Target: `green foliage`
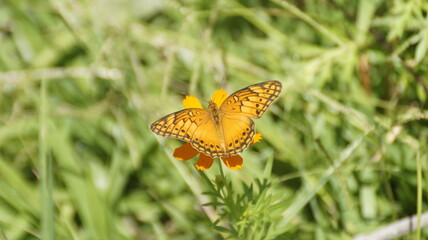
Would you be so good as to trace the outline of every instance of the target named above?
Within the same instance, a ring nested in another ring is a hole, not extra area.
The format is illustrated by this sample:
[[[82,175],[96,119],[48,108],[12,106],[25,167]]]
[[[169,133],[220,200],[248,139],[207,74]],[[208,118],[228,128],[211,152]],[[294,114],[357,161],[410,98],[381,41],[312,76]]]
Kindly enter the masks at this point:
[[[234,239],[269,239],[274,237],[273,233],[276,229],[276,224],[282,217],[282,212],[286,209],[286,205],[280,201],[282,197],[278,193],[274,195],[269,191],[274,185],[266,179],[260,180],[255,178],[255,182],[249,185],[241,184],[242,193],[236,192],[234,187],[221,170],[221,174],[212,182],[205,174],[201,173],[201,177],[206,181],[211,191],[204,193],[214,198],[213,200],[205,204],[207,206],[213,206],[220,217],[214,223],[213,229],[222,233],[225,238]]]
[[[0,239],[95,239],[350,239],[359,234],[369,232],[406,216],[424,212],[427,207],[427,169],[428,19],[428,2],[420,0],[370,0],[240,1],[236,0],[200,1],[116,1],[20,1],[6,0],[0,4]],[[182,143],[157,137],[148,130],[150,123],[167,114],[180,109],[184,93],[197,95],[203,104],[209,100],[213,91],[221,87],[231,92],[251,84],[274,79],[283,82],[283,92],[265,115],[256,121],[257,131],[263,133],[263,140],[243,152],[244,167],[239,170],[222,169],[217,164],[200,175],[193,165],[195,159],[184,162],[174,159],[171,152]],[[402,239],[427,238],[427,233],[419,229]]]

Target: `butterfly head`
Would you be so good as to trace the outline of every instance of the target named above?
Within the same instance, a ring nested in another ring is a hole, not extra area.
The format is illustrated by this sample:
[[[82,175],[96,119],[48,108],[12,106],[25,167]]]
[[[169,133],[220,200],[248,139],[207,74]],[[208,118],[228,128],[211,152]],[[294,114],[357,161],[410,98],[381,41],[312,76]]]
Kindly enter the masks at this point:
[[[217,110],[219,108],[217,104],[218,103],[213,102],[215,101],[210,100],[209,103],[209,109],[212,111]]]

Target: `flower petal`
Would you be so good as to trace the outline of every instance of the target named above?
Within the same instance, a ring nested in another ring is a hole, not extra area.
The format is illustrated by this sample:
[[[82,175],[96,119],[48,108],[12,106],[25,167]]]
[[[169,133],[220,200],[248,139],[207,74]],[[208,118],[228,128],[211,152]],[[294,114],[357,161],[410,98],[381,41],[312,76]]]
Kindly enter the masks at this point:
[[[187,95],[185,99],[182,102],[185,108],[198,108],[202,109],[203,108],[199,101],[195,96],[191,95]]]
[[[254,137],[253,138],[252,144],[251,142],[250,145],[252,145],[256,143],[260,142],[260,141],[262,138],[262,134],[260,133],[256,133]]]
[[[219,108],[221,105],[227,97],[227,92],[223,89],[219,89],[215,91],[212,96],[211,100],[215,103],[216,103],[216,104]]]
[[[198,154],[199,152],[195,149],[192,147],[190,143],[186,143],[180,147],[176,148],[173,154],[173,155],[176,159],[184,161],[192,158]]]
[[[223,157],[221,158],[227,167],[233,170],[236,170],[242,167],[243,165],[243,159],[242,157],[238,155],[233,155],[235,156]]]
[[[205,170],[209,169],[212,165],[214,161],[214,159],[213,158],[206,155],[202,153],[200,153],[200,155],[196,164],[195,165],[198,170]]]

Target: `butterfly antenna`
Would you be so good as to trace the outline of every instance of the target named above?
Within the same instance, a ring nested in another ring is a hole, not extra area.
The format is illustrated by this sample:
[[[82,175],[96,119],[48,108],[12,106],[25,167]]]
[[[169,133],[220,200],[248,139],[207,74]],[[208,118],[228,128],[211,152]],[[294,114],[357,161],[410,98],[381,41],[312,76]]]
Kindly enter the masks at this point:
[[[224,75],[220,84],[219,88],[224,88],[224,84],[226,80],[226,76]]]
[[[204,100],[206,99],[202,99],[200,100],[208,104],[210,102],[206,100]]]
[[[191,94],[187,91],[181,91],[181,95],[184,97],[188,96],[189,95]]]
[[[224,86],[224,84],[228,77],[228,72],[227,55],[227,51],[226,46],[222,40],[220,40],[221,54],[221,66],[219,70],[221,71],[223,75],[222,80],[220,84],[220,88],[223,88]]]

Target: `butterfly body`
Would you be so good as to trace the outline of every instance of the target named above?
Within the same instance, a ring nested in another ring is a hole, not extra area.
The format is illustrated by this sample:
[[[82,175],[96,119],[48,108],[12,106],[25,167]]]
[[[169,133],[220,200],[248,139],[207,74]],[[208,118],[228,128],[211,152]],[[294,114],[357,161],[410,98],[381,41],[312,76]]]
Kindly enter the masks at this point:
[[[227,155],[227,150],[224,137],[224,132],[222,126],[223,126],[222,121],[224,115],[221,109],[221,108],[218,107],[216,103],[211,100],[209,102],[209,109],[210,109],[209,113],[211,117],[211,119],[214,123],[215,128],[218,138],[219,136],[220,143],[215,147],[219,146],[223,153],[223,154]]]
[[[211,100],[209,102],[209,107],[212,118],[216,123],[220,123],[221,119],[222,115],[221,117],[221,113],[220,110],[222,109],[219,109],[216,103]]]
[[[280,81],[268,81],[246,87],[232,94],[223,101],[219,107],[214,101],[209,101],[209,109],[189,108],[168,115],[151,124],[151,130],[155,133],[161,136],[171,137],[190,142],[193,147],[206,155],[213,157],[226,157],[238,154],[248,147],[252,141],[255,134],[254,123],[250,118],[260,118],[269,106],[278,96],[282,88]]]

